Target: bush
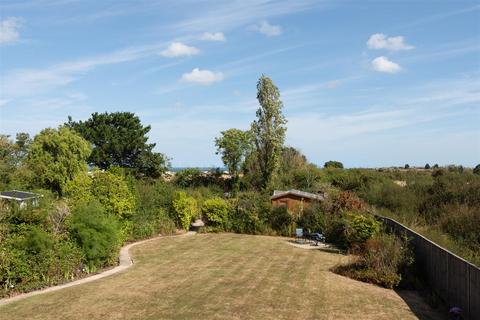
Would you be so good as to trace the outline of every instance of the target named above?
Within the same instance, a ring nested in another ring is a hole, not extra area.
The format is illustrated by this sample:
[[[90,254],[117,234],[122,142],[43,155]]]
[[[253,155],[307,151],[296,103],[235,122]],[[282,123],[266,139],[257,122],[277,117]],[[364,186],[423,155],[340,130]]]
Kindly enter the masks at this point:
[[[118,250],[121,244],[121,234],[120,225],[117,219],[113,216],[106,215],[102,206],[97,202],[91,202],[86,204],[81,205],[74,210],[68,221],[68,227],[71,237],[79,246],[85,255],[86,261],[91,270],[115,263],[118,256]]]
[[[237,233],[256,234],[273,234],[268,225],[268,214],[271,210],[271,204],[268,196],[255,192],[244,192],[239,194],[238,198],[233,205],[234,207],[229,218],[230,230]]]
[[[94,200],[99,201],[105,209],[106,213],[115,215],[120,218],[127,219],[133,215],[135,208],[135,199],[127,184],[126,180],[121,171],[114,167],[106,171],[95,170],[91,178],[85,174],[80,174],[67,184],[65,188],[65,193],[73,204],[74,206]]]
[[[325,233],[326,227],[326,218],[327,220],[326,214],[319,205],[312,205],[304,209],[303,215],[300,216],[297,222],[298,227],[302,228],[309,232],[318,232]]]
[[[284,236],[291,236],[294,232],[296,224],[294,219],[291,213],[289,213],[286,207],[281,206],[272,208],[269,218],[269,222],[273,230],[278,234]]]
[[[219,197],[215,197],[207,200],[203,203],[201,211],[206,216],[208,223],[214,226],[224,226],[227,222],[230,209],[228,202]]]
[[[348,246],[361,245],[380,231],[380,224],[373,216],[369,215],[350,212],[344,216],[345,225],[344,230],[344,237]]]
[[[46,286],[60,283],[67,279],[72,279],[77,272],[83,258],[82,251],[71,242],[46,232],[38,226],[18,225],[16,228],[16,233],[13,233],[0,244],[0,286],[4,288],[0,295],[7,295],[13,291],[28,291]]]
[[[181,191],[176,193],[175,199],[173,201],[173,207],[175,211],[177,219],[179,223],[184,230],[188,230],[192,221],[198,214],[197,201],[192,197],[188,196],[185,192]]]
[[[383,233],[379,233],[374,237],[366,241],[365,245],[360,252],[356,252],[358,255],[352,263],[335,267],[334,270],[335,272],[349,277],[358,280],[375,284],[388,288],[397,287],[402,279],[402,273],[406,271],[413,263],[413,256],[405,240],[401,240],[394,235]]]

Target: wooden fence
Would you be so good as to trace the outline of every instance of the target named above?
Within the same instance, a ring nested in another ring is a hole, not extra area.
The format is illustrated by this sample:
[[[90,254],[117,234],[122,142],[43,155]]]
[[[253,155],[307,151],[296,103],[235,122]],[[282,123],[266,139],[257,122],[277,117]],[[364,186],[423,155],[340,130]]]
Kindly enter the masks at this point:
[[[441,247],[417,233],[392,219],[378,216],[377,218],[398,235],[406,235],[409,239],[414,251],[415,261],[425,280],[432,290],[442,298],[448,307],[460,307],[463,311],[463,315],[465,319],[477,320],[480,319],[480,268],[479,268]]]

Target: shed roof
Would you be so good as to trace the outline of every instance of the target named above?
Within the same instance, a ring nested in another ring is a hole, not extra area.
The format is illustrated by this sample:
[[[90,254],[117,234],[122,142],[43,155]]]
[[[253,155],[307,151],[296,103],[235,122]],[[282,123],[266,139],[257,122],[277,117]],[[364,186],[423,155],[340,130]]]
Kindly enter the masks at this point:
[[[11,190],[13,191],[4,191],[0,192],[0,198],[9,199],[20,201],[31,199],[33,199],[41,197],[42,195],[34,193],[21,191],[15,190]]]
[[[274,190],[274,192],[271,198],[270,199],[272,200],[283,197],[289,195],[294,195],[299,197],[317,200],[323,201],[324,200],[324,196],[323,195],[311,193],[294,189],[289,189],[291,190],[284,191],[278,190]]]

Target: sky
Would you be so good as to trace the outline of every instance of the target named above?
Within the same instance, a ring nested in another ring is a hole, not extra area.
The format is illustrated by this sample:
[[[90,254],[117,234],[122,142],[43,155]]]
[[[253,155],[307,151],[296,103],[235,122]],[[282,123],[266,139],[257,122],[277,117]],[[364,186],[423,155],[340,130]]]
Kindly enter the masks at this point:
[[[214,139],[223,130],[231,128],[248,129],[257,109],[256,84],[262,74],[269,76],[279,88],[287,123],[286,145],[298,148],[312,162],[320,165],[329,160],[341,161],[346,167],[422,166],[427,164],[474,166],[480,162],[480,1],[414,1],[271,0],[212,1],[101,0],[0,0],[0,133],[14,136],[18,132],[39,133],[43,128],[60,126],[71,116],[76,120],[86,120],[94,112],[130,111],[138,115],[144,125],[150,125],[149,141],[156,144],[155,150],[169,156],[172,166],[221,166],[221,159],[215,152]]]

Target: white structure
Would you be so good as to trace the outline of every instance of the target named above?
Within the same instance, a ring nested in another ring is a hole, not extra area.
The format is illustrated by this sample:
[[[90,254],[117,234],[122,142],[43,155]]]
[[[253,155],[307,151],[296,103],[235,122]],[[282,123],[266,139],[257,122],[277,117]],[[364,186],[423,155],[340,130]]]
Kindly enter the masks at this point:
[[[25,208],[29,205],[34,206],[38,206],[38,199],[43,196],[42,195],[34,193],[15,190],[11,190],[13,191],[4,191],[0,192],[0,199],[5,199],[10,201],[14,201],[18,203],[21,209]]]

